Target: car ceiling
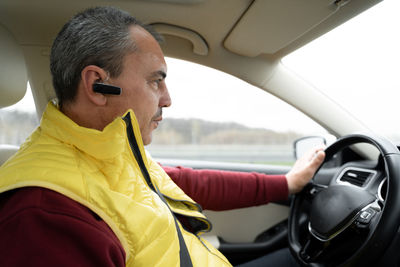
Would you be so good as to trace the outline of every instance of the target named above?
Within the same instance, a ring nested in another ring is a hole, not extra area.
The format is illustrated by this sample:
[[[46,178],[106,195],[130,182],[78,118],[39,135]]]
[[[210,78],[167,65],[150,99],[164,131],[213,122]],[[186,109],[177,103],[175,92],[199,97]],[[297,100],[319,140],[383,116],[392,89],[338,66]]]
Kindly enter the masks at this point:
[[[39,109],[44,108],[45,102],[53,96],[48,65],[49,50],[53,39],[64,23],[77,12],[89,7],[111,5],[126,10],[143,22],[151,24],[166,37],[162,46],[166,55],[199,63],[227,72],[256,85],[261,86],[281,58],[377,3],[379,0],[255,0],[149,0],[145,1],[123,0],[81,0],[77,1],[43,0],[1,0],[0,5],[0,26],[11,34],[15,42],[21,49],[27,69],[27,74],[34,92],[35,101],[39,103]],[[5,48],[1,47],[0,55],[6,62],[16,60]],[[0,73],[0,91],[10,85],[10,75],[2,78]],[[24,77],[24,70],[14,69],[15,77]],[[0,107],[6,105],[0,101]],[[1,69],[6,68],[3,63]],[[17,64],[11,66],[22,66]]]

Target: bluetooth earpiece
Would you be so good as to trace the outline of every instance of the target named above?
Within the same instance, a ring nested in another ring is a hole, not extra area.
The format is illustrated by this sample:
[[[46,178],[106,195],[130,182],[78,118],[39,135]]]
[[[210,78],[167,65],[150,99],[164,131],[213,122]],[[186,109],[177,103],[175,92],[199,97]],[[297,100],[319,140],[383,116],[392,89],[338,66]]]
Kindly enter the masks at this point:
[[[123,90],[119,87],[107,84],[101,83],[94,83],[93,86],[93,91],[97,93],[115,95],[121,95],[122,91]]]

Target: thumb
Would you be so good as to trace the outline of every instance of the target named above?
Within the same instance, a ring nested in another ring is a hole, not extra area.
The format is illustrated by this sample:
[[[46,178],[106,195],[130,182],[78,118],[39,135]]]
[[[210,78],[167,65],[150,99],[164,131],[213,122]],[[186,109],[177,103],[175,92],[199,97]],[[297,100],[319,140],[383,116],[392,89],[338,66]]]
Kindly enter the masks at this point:
[[[321,165],[325,158],[325,152],[322,150],[320,150],[316,152],[310,162],[310,167],[314,169],[314,171]]]

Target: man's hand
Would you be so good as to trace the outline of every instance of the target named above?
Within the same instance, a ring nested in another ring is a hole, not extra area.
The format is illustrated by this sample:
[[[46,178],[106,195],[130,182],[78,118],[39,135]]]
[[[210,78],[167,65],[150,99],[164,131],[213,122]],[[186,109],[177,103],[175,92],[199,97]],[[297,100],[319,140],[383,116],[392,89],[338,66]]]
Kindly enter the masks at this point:
[[[295,162],[294,166],[292,168],[286,175],[287,182],[288,184],[289,194],[293,194],[301,191],[304,186],[309,182],[314,175],[319,166],[321,165],[325,157],[324,147],[318,147],[311,150]]]

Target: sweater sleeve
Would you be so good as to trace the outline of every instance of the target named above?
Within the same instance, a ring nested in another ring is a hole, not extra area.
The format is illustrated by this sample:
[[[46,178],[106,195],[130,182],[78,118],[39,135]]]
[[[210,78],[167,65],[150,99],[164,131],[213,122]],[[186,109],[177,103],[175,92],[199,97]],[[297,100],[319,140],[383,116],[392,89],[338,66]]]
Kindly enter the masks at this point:
[[[164,169],[174,182],[188,195],[205,209],[218,211],[241,208],[265,204],[275,201],[287,200],[288,196],[288,187],[286,179],[284,175],[267,175],[259,173],[236,172],[213,170],[194,170],[190,168],[180,167],[171,167],[163,166]]]
[[[0,219],[0,234],[1,238],[0,247],[0,266],[87,266],[120,267],[125,266],[125,253],[119,241],[105,223],[88,209],[68,198],[50,190],[39,188],[26,188],[17,190],[5,200],[3,194]]]

